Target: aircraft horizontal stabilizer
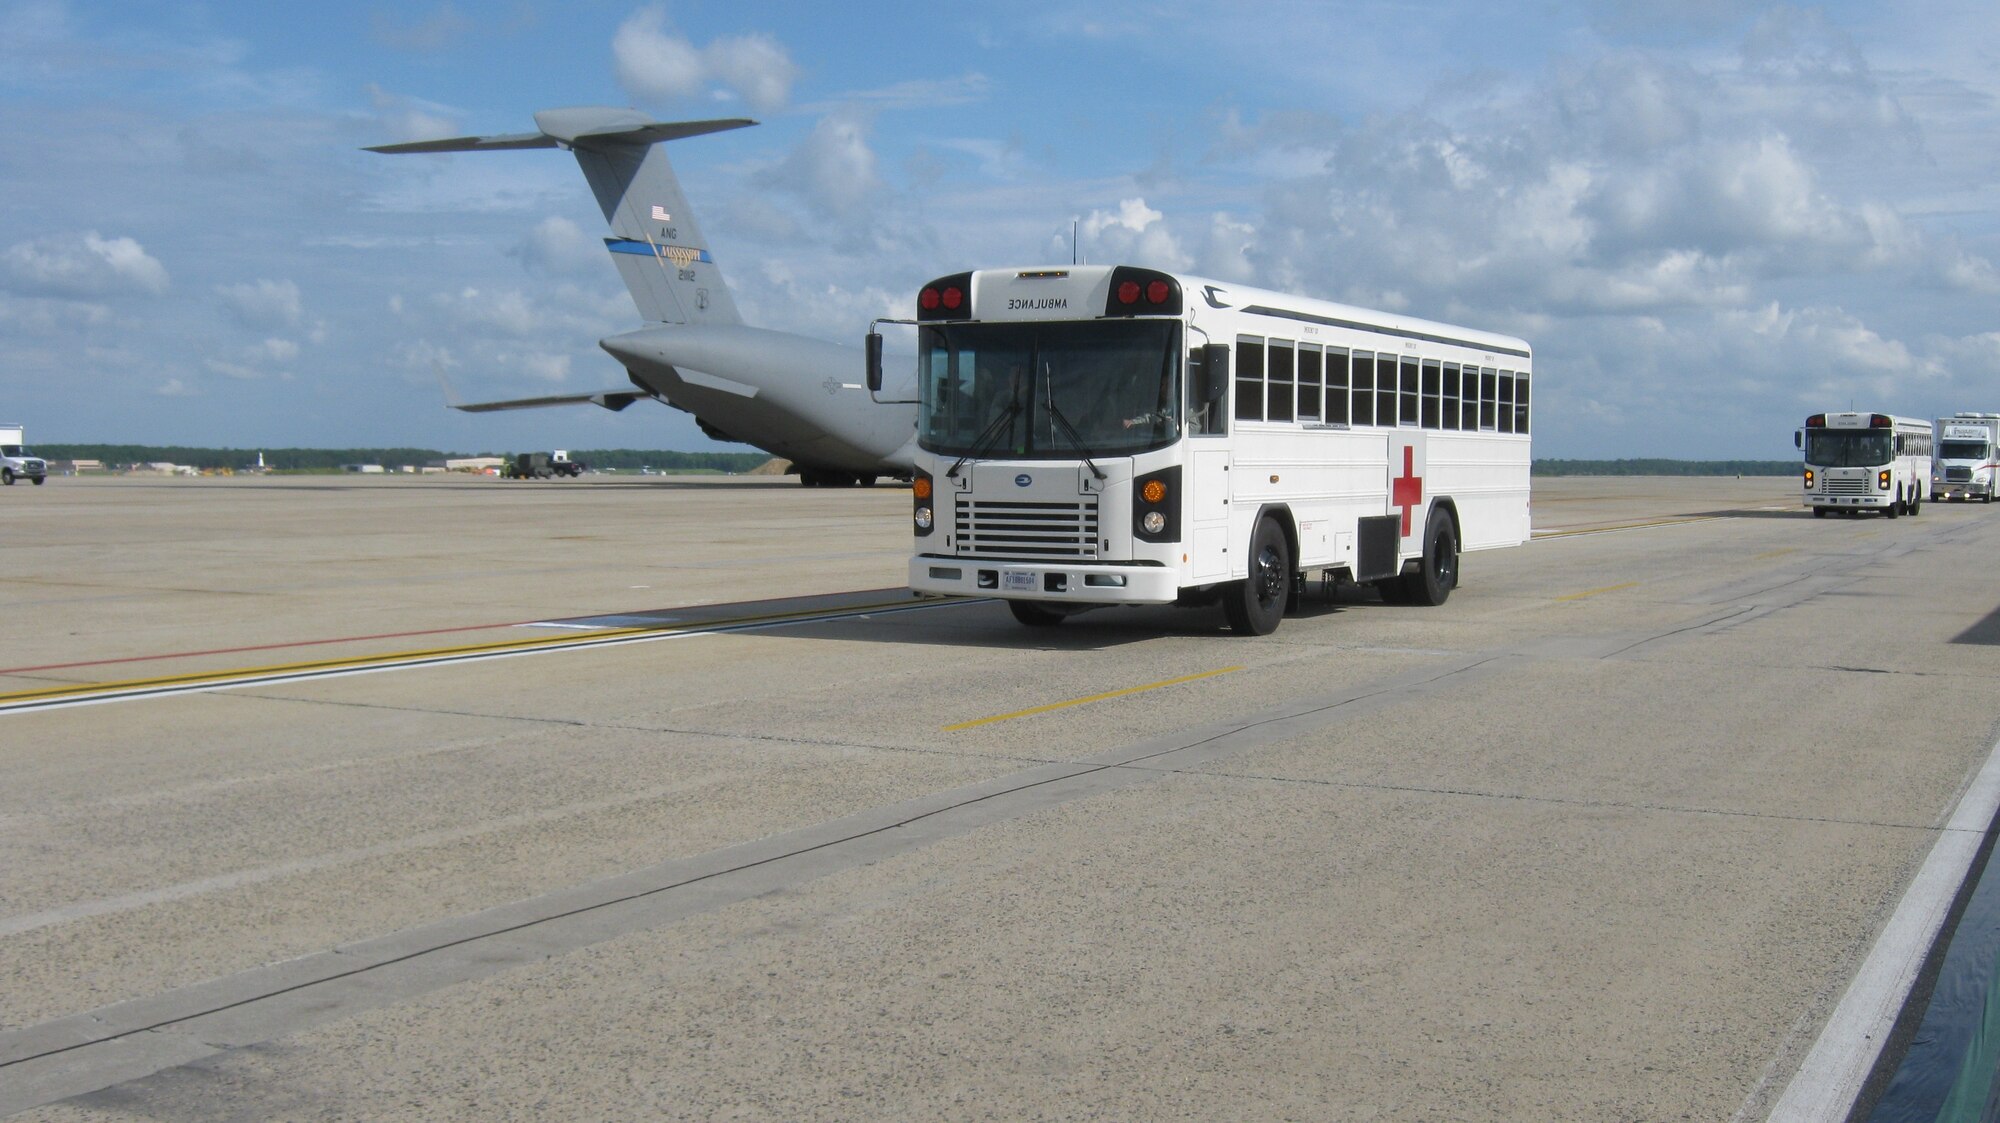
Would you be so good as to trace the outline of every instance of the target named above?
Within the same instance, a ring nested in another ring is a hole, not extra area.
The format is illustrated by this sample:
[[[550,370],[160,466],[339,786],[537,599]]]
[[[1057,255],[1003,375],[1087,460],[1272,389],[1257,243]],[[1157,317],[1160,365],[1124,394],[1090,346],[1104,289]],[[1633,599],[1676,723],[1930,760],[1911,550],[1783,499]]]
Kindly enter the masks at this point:
[[[540,397],[473,403],[449,402],[451,408],[465,412],[476,413],[584,404],[594,404],[615,412],[622,410],[637,400],[653,398],[654,395],[639,391],[616,390],[590,393],[544,396]]]
[[[540,133],[522,133],[480,137],[474,136],[366,147],[365,151],[381,153],[428,153],[556,148],[559,142],[553,137]]]
[[[718,119],[659,123],[634,112],[590,108],[544,111],[535,115],[541,132],[452,138],[366,147],[365,151],[394,154],[492,151],[570,147],[590,148],[613,145],[648,145],[755,125],[752,119]]]

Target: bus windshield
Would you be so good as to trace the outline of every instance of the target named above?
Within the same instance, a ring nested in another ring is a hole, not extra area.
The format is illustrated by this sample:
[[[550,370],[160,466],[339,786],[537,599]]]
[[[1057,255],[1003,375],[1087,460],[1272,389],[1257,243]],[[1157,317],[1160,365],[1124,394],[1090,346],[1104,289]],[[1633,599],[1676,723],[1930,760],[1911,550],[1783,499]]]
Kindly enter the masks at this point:
[[[1987,445],[1983,441],[1950,440],[1942,442],[1939,448],[1940,459],[1963,460],[1983,460],[1988,456]]]
[[[1181,436],[1182,407],[1179,323],[1162,320],[1108,320],[1083,322],[1024,322],[927,325],[920,330],[921,407],[918,443],[927,450],[945,455],[1073,459],[1127,455],[1173,443]]]
[[[1821,467],[1871,467],[1890,463],[1894,458],[1891,449],[1891,434],[1885,429],[1852,430],[1808,429],[1805,453],[1806,463]]]

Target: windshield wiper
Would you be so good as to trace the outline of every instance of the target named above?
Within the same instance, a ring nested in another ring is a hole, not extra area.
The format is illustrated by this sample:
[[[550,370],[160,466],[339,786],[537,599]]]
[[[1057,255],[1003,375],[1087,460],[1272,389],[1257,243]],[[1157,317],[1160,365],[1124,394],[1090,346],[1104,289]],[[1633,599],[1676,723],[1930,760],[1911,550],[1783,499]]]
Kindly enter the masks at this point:
[[[1003,426],[1020,413],[1021,408],[1018,392],[1012,401],[998,414],[974,440],[969,451],[958,458],[947,472],[947,478],[956,479],[959,471],[966,461],[975,457],[983,457],[987,454],[989,442],[997,438]]]
[[[1060,428],[1062,433],[1079,453],[1083,463],[1099,481],[1106,478],[1104,472],[1096,466],[1088,454],[1087,447],[1069,421],[1056,404],[1052,396],[1048,396],[1045,403],[1047,412]]]

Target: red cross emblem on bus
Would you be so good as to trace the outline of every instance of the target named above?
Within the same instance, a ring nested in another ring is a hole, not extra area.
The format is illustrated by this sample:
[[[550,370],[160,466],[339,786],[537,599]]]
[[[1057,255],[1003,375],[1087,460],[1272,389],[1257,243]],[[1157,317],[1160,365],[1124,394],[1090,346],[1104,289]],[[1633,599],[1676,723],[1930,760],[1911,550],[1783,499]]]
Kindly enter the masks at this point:
[[[1393,505],[1401,508],[1401,535],[1406,538],[1411,534],[1412,512],[1423,502],[1423,480],[1414,471],[1414,446],[1405,445],[1403,452],[1403,475],[1392,480],[1391,499]]]

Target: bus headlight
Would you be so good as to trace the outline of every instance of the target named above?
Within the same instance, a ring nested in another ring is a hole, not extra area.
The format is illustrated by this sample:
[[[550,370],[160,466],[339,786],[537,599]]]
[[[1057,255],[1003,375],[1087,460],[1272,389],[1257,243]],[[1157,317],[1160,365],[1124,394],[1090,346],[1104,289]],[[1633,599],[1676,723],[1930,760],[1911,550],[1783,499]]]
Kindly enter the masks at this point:
[[[1890,490],[1892,485],[1892,472],[1889,470],[1883,470],[1878,473],[1878,489],[1885,491]]]
[[[1181,469],[1177,464],[1133,479],[1133,534],[1141,541],[1155,543],[1178,541],[1180,537],[1179,515],[1180,511]]]
[[[920,470],[914,473],[911,483],[913,502],[913,533],[920,537],[930,535],[933,527],[933,510],[931,501],[935,483],[930,475]]]
[[[1815,484],[1815,471],[1809,468],[1804,470],[1804,485],[1805,489],[1809,490],[1813,488]]]

